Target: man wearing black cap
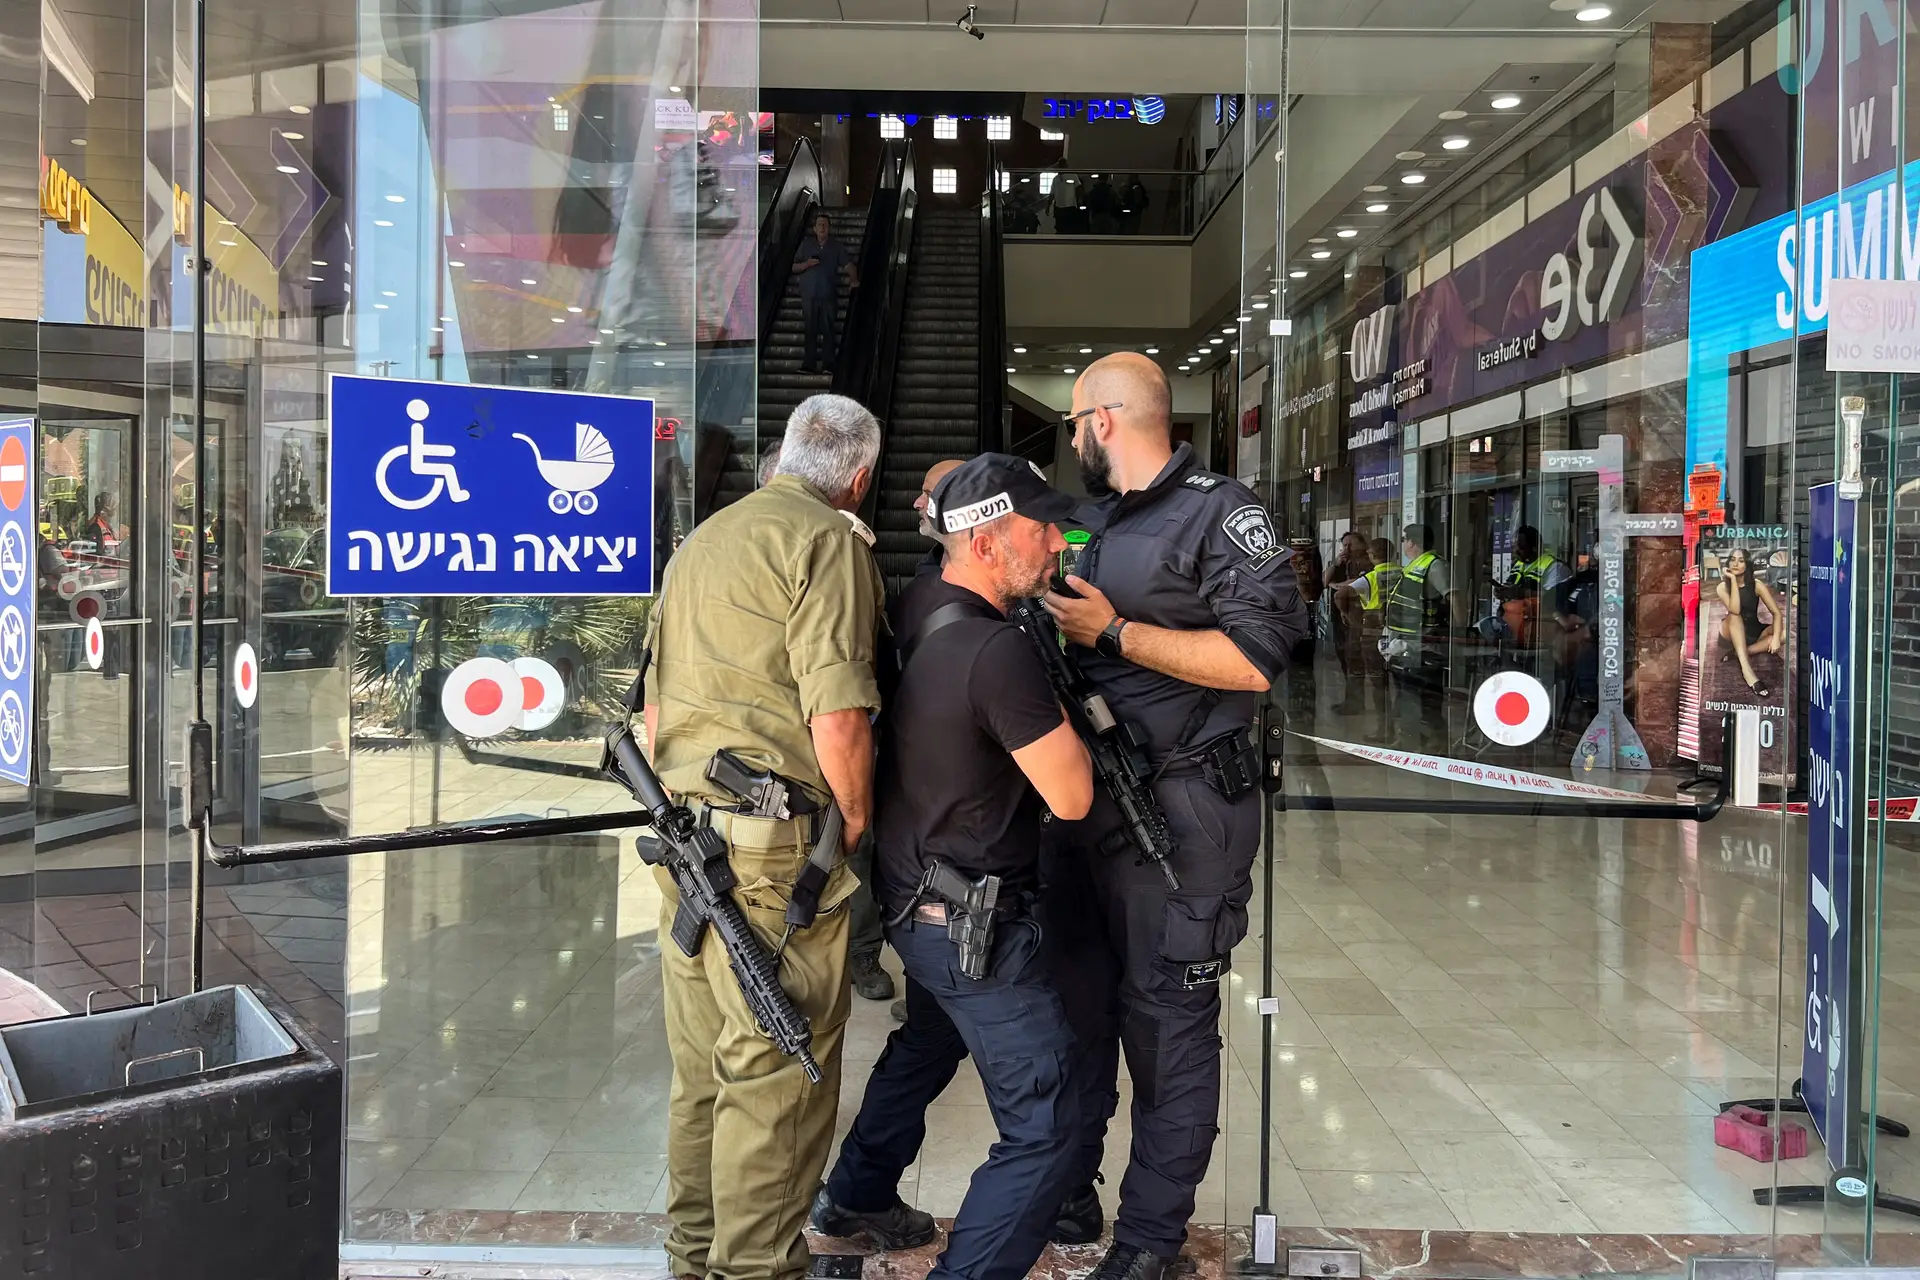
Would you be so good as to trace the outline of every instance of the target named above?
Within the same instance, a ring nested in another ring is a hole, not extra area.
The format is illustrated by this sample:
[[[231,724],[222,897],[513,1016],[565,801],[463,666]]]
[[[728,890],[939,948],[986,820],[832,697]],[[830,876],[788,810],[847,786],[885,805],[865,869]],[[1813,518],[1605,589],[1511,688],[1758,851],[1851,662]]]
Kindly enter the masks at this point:
[[[936,485],[925,511],[947,552],[939,578],[924,577],[894,622],[905,662],[880,751],[876,789],[878,895],[888,916],[887,937],[908,973],[908,1019],[892,1035],[869,1080],[862,1106],[812,1213],[814,1229],[829,1235],[897,1239],[933,1233],[932,1218],[901,1203],[897,1184],[925,1138],[925,1112],[971,1053],[998,1128],[998,1140],[971,1182],[930,1280],[1020,1280],[1044,1250],[1079,1138],[1078,1095],[1068,1087],[1074,1039],[1040,953],[1041,930],[1033,915],[1042,805],[1064,819],[1084,817],[1093,799],[1089,754],[1067,721],[1029,639],[1004,619],[1010,601],[1042,594],[1064,540],[1054,524],[1074,511],[1074,500],[1050,488],[1030,462],[990,453],[961,465]],[[967,976],[947,924],[954,904],[927,889],[929,868],[941,863],[969,883],[1000,878],[991,942],[980,977]]]

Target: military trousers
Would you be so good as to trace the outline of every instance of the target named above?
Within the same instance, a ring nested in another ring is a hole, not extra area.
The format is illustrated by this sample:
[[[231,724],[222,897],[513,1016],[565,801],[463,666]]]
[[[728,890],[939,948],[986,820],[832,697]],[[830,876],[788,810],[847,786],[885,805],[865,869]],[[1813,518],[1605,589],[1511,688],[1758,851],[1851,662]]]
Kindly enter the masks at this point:
[[[810,1266],[803,1228],[832,1144],[840,1088],[842,1038],[850,1007],[847,900],[855,882],[843,864],[829,880],[815,924],[792,935],[777,965],[782,985],[812,1027],[812,1049],[823,1078],[810,1084],[798,1060],[785,1055],[758,1029],[729,967],[726,949],[710,930],[696,956],[686,956],[670,939],[679,896],[666,869],[654,871],[664,899],[660,926],[664,1023],[673,1066],[667,1142],[669,1235],[666,1248],[674,1273],[718,1280],[798,1280]],[[800,835],[778,849],[745,848],[729,831],[730,861],[739,882],[734,897],[770,952],[784,932],[783,912],[808,850]]]
[[[1119,1055],[1124,1051],[1133,1087],[1131,1148],[1114,1221],[1114,1239],[1166,1257],[1179,1254],[1218,1132],[1221,1091],[1221,984],[1232,950],[1247,934],[1252,865],[1261,835],[1258,792],[1229,803],[1197,776],[1165,778],[1154,786],[1172,829],[1180,891],[1168,890],[1160,870],[1111,837],[1120,825],[1111,801],[1102,790],[1088,819],[1075,823],[1050,822],[1045,865],[1051,967],[1080,1051],[1074,1074],[1081,1095],[1079,1156],[1068,1189],[1089,1185],[1102,1164],[1108,1121],[1116,1110]]]

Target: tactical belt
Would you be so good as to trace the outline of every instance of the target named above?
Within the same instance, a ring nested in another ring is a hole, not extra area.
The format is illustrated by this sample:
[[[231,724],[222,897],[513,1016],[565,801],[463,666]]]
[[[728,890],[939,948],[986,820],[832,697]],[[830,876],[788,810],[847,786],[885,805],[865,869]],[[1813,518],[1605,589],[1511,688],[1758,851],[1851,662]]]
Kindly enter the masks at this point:
[[[811,845],[818,837],[818,826],[823,814],[798,815],[784,820],[743,815],[701,799],[688,797],[684,800],[692,810],[698,824],[718,830],[733,847],[759,851],[794,849]]]

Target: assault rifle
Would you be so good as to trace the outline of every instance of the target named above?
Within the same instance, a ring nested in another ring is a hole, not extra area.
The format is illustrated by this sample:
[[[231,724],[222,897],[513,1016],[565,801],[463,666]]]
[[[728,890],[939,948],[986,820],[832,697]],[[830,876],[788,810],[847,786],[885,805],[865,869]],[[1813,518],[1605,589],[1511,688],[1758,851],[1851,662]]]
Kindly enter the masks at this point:
[[[1144,861],[1158,866],[1169,888],[1178,892],[1181,886],[1170,860],[1174,848],[1166,816],[1152,790],[1144,756],[1144,741],[1133,724],[1119,721],[1099,692],[1063,651],[1055,622],[1036,600],[1015,600],[1010,607],[1010,618],[1034,643],[1075,730],[1088,749],[1096,777],[1111,796],[1123,820],[1125,836]]]
[[[810,1082],[818,1083],[823,1076],[811,1052],[811,1026],[779,983],[777,960],[766,950],[730,893],[738,882],[727,858],[727,843],[718,831],[698,823],[689,807],[673,802],[634,740],[630,719],[609,733],[601,767],[614,780],[625,786],[650,813],[657,840],[651,857],[642,844],[642,855],[650,865],[666,866],[675,881],[681,902],[671,930],[673,941],[688,957],[698,955],[709,925],[718,934],[748,1008],[758,1025],[784,1054],[798,1058]],[[630,713],[641,698],[639,680],[628,696]]]

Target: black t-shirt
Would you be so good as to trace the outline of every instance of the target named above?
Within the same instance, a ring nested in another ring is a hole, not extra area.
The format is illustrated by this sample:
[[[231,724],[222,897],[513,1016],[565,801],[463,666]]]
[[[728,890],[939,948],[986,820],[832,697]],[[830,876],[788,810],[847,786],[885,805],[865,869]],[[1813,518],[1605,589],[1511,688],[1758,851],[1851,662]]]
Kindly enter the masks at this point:
[[[929,573],[916,578],[897,603],[893,620],[896,637],[913,649],[886,719],[876,776],[878,898],[895,910],[910,896],[929,859],[936,857],[972,878],[989,873],[1004,876],[1008,887],[1030,887],[1037,877],[1042,801],[1009,753],[1036,742],[1063,723],[1063,713],[1033,643],[978,594]],[[918,639],[919,628],[931,613],[954,601],[967,606],[970,614]]]

